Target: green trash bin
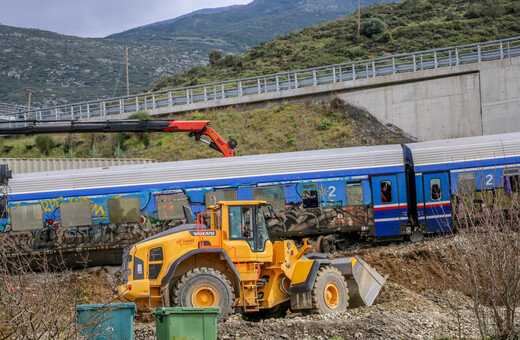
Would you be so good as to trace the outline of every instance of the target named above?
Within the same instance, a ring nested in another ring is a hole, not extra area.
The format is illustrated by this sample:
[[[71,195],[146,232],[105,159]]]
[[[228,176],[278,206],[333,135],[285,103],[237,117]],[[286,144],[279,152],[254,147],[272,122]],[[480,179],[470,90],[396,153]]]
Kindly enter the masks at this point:
[[[121,303],[119,304],[76,305],[76,310],[78,326],[80,330],[80,335],[93,340],[133,340],[133,330],[134,316],[136,311],[136,307],[135,303]]]
[[[155,309],[154,315],[156,323],[156,330],[157,340],[170,340],[174,338],[192,340],[217,340],[217,317],[220,312],[220,307],[206,307],[202,308],[196,307],[165,307]]]

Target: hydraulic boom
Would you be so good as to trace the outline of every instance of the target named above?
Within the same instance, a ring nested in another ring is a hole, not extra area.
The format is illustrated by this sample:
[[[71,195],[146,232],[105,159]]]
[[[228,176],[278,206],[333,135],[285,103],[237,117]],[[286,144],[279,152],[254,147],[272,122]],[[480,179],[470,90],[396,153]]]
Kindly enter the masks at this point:
[[[149,120],[107,120],[105,121],[11,121],[1,124],[6,126],[0,126],[0,135],[25,134],[66,133],[106,133],[129,132],[188,132],[190,136],[194,136],[196,141],[202,141],[208,144],[212,148],[222,153],[226,157],[230,157],[234,156],[234,149],[238,143],[233,139],[227,142],[214,130],[207,126],[210,120],[196,121]],[[203,134],[207,136],[211,139],[211,141],[201,138]],[[20,127],[16,125],[23,123]]]

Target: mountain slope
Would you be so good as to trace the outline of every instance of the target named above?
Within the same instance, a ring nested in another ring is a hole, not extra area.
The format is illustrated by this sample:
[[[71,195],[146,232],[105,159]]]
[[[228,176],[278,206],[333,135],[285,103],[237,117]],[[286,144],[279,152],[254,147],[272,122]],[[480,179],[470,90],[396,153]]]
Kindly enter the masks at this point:
[[[216,13],[199,13],[183,18],[179,18],[171,22],[165,22],[130,30],[109,36],[108,38],[119,39],[146,40],[152,39],[163,40],[168,39],[174,41],[187,36],[203,38],[212,37],[218,39],[223,39],[233,45],[236,50],[243,51],[247,48],[266,40],[272,39],[281,32],[285,34],[304,27],[339,18],[356,10],[358,5],[355,1],[333,0],[256,0],[246,5],[229,7],[227,10]],[[362,6],[367,6],[377,2],[389,2],[394,0],[362,0]]]
[[[112,36],[113,39],[94,39],[73,37],[40,30],[18,28],[0,25],[0,102],[25,105],[27,101],[27,93],[24,89],[29,88],[37,92],[32,97],[32,106],[46,106],[126,95],[124,67],[124,47],[128,44],[130,68],[130,88],[132,93],[141,92],[162,77],[198,65],[207,64],[209,51],[220,50],[225,53],[240,53],[253,44],[301,28],[345,15],[354,5],[344,5],[345,0],[255,0],[251,4],[196,11],[180,17],[152,24]],[[363,0],[362,4],[370,4],[381,0]]]
[[[215,61],[213,67],[196,67],[178,74],[164,78],[153,86],[151,90],[179,87],[288,71],[402,53],[406,53],[443,47],[481,42],[510,37],[520,36],[520,0],[405,0],[401,3],[377,4],[362,10],[362,35],[357,37],[357,16],[353,14],[337,20],[306,28],[261,44],[252,48],[242,55],[228,56]]]

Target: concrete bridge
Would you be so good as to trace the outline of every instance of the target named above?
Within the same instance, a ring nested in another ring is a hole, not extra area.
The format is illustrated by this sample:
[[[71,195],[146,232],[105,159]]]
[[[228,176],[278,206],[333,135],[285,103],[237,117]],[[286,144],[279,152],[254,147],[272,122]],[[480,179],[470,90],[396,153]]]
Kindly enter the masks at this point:
[[[138,95],[36,110],[25,112],[18,118],[43,120],[62,119],[123,119],[137,111],[144,110],[157,117],[170,116],[189,111],[232,106],[259,106],[278,101],[303,101],[309,98],[316,100],[329,99],[334,93],[350,104],[364,108],[384,124],[392,124],[420,140],[429,140],[520,131],[520,37],[483,43],[413,53],[257,77]]]

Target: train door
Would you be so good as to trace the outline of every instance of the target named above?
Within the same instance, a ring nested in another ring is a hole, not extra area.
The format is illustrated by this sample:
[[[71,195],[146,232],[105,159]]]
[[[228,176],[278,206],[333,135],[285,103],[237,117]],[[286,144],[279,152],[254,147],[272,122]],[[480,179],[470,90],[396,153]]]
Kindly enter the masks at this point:
[[[423,174],[424,210],[426,229],[427,232],[436,233],[449,232],[452,230],[451,207],[449,187],[449,180],[448,173],[444,172]]]
[[[375,237],[397,236],[401,236],[401,210],[399,205],[398,184],[397,175],[385,175],[381,176],[375,176],[371,178],[372,182],[372,191],[374,207],[375,233]]]

